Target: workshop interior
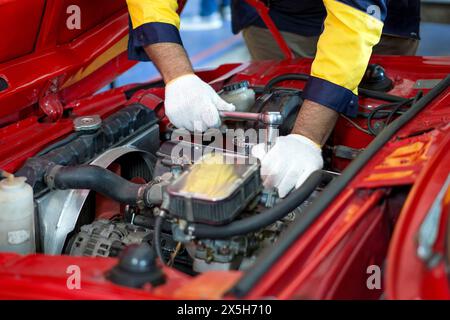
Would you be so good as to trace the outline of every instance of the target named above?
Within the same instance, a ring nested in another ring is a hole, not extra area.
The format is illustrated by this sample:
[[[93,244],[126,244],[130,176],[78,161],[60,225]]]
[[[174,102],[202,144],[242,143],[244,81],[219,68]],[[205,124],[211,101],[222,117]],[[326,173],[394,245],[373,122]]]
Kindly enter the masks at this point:
[[[270,15],[271,1],[245,0],[257,13],[284,57],[280,60],[252,60],[241,34],[233,35],[229,16],[201,31],[188,29],[202,1],[179,1],[177,10],[181,15],[181,37],[199,79],[210,85],[223,100],[237,107],[234,111],[219,111],[221,123],[212,136],[175,128],[165,113],[165,84],[154,64],[129,59],[128,47],[130,20],[126,0],[8,0],[0,2],[0,271],[0,299],[232,299],[381,300],[450,299],[450,1],[422,0],[421,38],[416,55],[373,55],[358,87],[358,107],[354,116],[341,114],[322,148],[323,168],[312,172],[303,183],[281,197],[276,188],[266,188],[261,162],[252,155],[253,139],[245,132],[264,132],[256,142],[266,144],[267,152],[294,129],[314,61],[312,57],[295,57]],[[79,280],[67,281],[74,269],[81,272],[81,288],[75,288]],[[70,18],[80,9],[81,29]]]

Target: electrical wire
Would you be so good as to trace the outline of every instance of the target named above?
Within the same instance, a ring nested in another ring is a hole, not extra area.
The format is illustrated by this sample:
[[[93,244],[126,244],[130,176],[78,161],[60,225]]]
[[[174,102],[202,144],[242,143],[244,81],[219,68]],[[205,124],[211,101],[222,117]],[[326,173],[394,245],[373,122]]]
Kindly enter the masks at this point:
[[[365,129],[358,124],[354,121],[348,117],[342,114],[340,116],[346,120],[351,124],[357,129],[365,133],[366,134],[371,135],[371,133],[370,131]]]
[[[174,265],[175,259],[183,247],[183,244],[180,242],[178,242],[174,251],[171,255],[170,259],[167,265],[170,267],[172,267]]]
[[[410,108],[401,109],[404,107],[408,107],[414,104],[423,97],[423,92],[419,91],[414,98],[410,98],[398,103],[383,104],[375,108],[371,109],[371,111],[367,117],[367,122],[368,130],[372,135],[376,136],[382,130],[376,130],[372,125],[372,120],[377,119],[386,118],[383,124],[383,128],[390,124],[396,114],[402,114]]]
[[[383,104],[376,107],[372,109],[367,118],[367,124],[368,130],[370,134],[376,136],[377,132],[375,128],[373,128],[372,123],[372,121],[380,111],[382,111],[387,114],[382,115],[384,116],[377,119],[384,118],[389,115],[389,110],[385,110],[383,109],[395,107],[398,104],[394,104],[390,103],[391,104]]]
[[[402,103],[404,104],[399,104],[392,109],[392,110],[388,116],[384,124],[384,127],[386,127],[391,121],[396,113],[398,113],[402,107],[408,104],[408,103]],[[410,104],[412,104],[414,100],[411,100],[409,103]]]

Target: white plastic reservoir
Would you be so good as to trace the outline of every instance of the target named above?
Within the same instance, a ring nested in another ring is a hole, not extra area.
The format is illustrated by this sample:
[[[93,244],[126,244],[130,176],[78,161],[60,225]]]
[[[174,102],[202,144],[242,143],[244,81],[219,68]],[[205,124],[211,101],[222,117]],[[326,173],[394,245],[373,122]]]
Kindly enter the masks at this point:
[[[223,91],[220,96],[225,101],[232,104],[236,107],[236,111],[245,112],[249,111],[255,102],[255,91],[249,88],[249,84],[247,80],[233,84],[227,85],[223,88]]]
[[[0,181],[0,252],[13,252],[21,254],[35,253],[34,215],[33,191],[30,185],[25,182],[27,178],[21,177],[15,177],[11,174],[9,177]]]

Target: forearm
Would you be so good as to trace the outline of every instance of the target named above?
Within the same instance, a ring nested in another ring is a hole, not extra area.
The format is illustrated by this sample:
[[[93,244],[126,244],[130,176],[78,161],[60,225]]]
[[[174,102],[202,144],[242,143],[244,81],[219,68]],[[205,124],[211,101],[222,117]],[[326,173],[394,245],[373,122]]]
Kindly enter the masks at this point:
[[[340,113],[350,116],[356,116],[358,104],[357,88],[367,66],[373,46],[379,41],[383,26],[383,20],[386,14],[386,0],[349,0],[345,1],[323,0],[328,12],[324,25],[324,30],[318,43],[318,51],[311,69],[311,76],[304,89],[303,96],[305,101],[297,118],[293,133],[303,135],[320,145],[325,143],[333,129]]]
[[[323,146],[331,133],[335,125],[338,118],[338,112],[309,100],[305,100],[299,113],[292,133],[303,135],[321,146]]]
[[[180,45],[175,43],[157,43],[145,47],[146,53],[153,62],[160,72],[166,84],[171,81],[183,75],[194,73],[191,63],[184,48]]]

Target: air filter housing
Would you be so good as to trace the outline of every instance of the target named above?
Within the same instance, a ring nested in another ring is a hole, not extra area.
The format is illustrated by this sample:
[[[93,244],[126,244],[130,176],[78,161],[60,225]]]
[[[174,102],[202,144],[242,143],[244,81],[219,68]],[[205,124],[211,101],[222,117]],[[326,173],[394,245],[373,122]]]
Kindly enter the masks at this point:
[[[239,214],[262,189],[259,166],[256,159],[233,154],[226,154],[214,155],[210,154],[202,158],[167,187],[166,191],[169,197],[169,212],[173,215],[191,222],[217,225],[229,223],[235,219]]]

